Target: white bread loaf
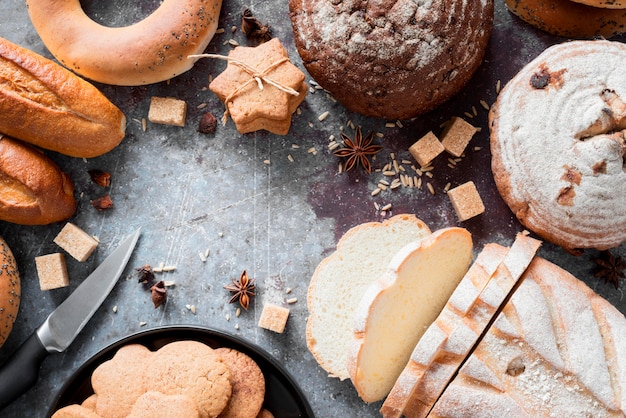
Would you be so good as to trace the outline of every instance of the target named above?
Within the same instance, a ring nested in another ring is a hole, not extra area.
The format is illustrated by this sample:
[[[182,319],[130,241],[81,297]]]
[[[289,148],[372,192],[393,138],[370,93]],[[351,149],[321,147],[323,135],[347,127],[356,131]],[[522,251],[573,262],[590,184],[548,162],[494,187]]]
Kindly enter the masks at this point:
[[[348,369],[352,381],[360,397],[367,402],[374,402],[384,398],[388,394],[407,363],[413,350],[425,331],[437,317],[468,269],[472,258],[472,241],[470,233],[464,229],[455,227],[438,230],[419,242],[408,244],[397,253],[382,276],[369,287],[360,302],[355,315],[354,339],[348,351]]]
[[[519,233],[508,252],[495,244],[488,245],[479,256],[450,298],[442,312],[415,347],[410,359],[382,407],[381,411],[385,417],[398,417],[404,414],[407,418],[426,417],[434,404],[480,337],[496,313],[533,259],[540,246],[540,241]]]
[[[430,416],[481,417],[549,417],[598,417],[625,416],[626,409],[626,319],[618,310],[565,270],[537,256],[527,270],[520,284],[493,325],[435,405]]]
[[[355,312],[357,305],[368,286],[382,274],[397,251],[409,242],[419,241],[430,234],[430,229],[420,220],[413,215],[403,214],[394,216],[382,223],[376,222],[365,223],[352,228],[339,240],[336,251],[321,262],[317,267],[311,279],[308,291],[308,306],[309,314],[306,331],[307,347],[320,365],[333,377],[344,379],[349,377],[346,366],[348,347],[352,339]]]

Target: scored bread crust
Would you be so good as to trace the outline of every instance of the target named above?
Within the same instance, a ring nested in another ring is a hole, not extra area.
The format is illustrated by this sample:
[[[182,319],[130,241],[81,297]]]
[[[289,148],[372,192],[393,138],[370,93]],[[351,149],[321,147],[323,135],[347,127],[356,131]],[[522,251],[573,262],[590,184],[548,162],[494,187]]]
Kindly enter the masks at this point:
[[[40,147],[74,157],[89,158],[101,155],[111,150],[121,142],[125,135],[126,119],[123,113],[94,86],[56,63],[27,49],[0,38],[0,79],[4,80],[0,86],[0,132]]]
[[[69,218],[76,212],[76,202],[73,194],[74,190],[71,178],[58,167],[59,166],[38,149],[20,141],[4,136],[0,134],[0,190],[0,220],[27,225],[41,225],[61,221]]]
[[[626,238],[626,170],[624,165],[626,122],[626,74],[623,70],[623,64],[626,59],[626,46],[618,42],[598,40],[567,42],[550,47],[522,69],[501,91],[489,114],[491,134],[492,169],[497,188],[503,198],[522,224],[545,239],[570,250],[585,248],[607,249],[620,245]]]
[[[407,244],[396,254],[383,275],[369,287],[361,299],[355,314],[354,337],[348,351],[348,369],[352,382],[360,397],[367,402],[374,402],[384,398],[389,392],[408,361],[415,346],[426,330],[437,317],[456,287],[468,270],[472,256],[472,243],[471,234],[463,228],[453,227],[438,230],[420,242]]]
[[[307,297],[309,315],[306,328],[306,340],[308,348],[322,368],[328,372],[329,376],[343,380],[349,377],[347,369],[347,352],[352,336],[355,310],[363,294],[369,285],[381,275],[397,251],[409,242],[419,241],[432,233],[427,225],[414,215],[400,213],[382,222],[369,222],[353,227],[340,239],[334,252],[319,263],[310,281]]]
[[[542,30],[554,35],[572,38],[592,38],[598,36],[609,38],[626,32],[626,9],[611,9],[594,7],[569,0],[505,0],[506,5],[511,12],[526,22]]]
[[[493,325],[434,407],[431,416],[469,416],[492,417],[513,416],[544,417],[587,416],[600,417],[623,416],[626,412],[626,318],[613,306],[568,272],[540,257],[535,257],[525,274],[521,283]]]
[[[426,417],[434,404],[487,327],[489,323],[515,286],[534,257],[540,246],[541,242],[522,233],[518,235],[515,241],[508,251],[499,246],[490,244],[485,247],[451,296],[441,313],[417,344],[408,362],[380,410],[386,418],[404,416],[408,418]]]

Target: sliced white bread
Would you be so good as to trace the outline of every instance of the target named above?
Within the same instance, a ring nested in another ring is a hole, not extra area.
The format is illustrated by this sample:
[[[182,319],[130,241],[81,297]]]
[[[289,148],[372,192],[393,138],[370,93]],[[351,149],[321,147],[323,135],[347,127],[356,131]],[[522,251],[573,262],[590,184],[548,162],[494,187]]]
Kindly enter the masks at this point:
[[[529,265],[542,243],[524,234],[518,234],[516,240],[508,251],[494,244],[485,247],[468,273],[463,279],[436,320],[415,347],[408,363],[395,383],[380,412],[387,418],[404,415],[408,418],[426,417],[434,404],[457,371]],[[495,264],[495,271],[491,270]]]
[[[430,235],[431,231],[426,224],[413,215],[403,214],[394,216],[382,223],[376,222],[365,223],[352,228],[339,240],[336,251],[322,261],[317,267],[309,284],[307,300],[309,313],[306,331],[307,347],[320,365],[332,377],[336,377],[342,380],[348,378],[347,359],[348,347],[353,337],[354,314],[357,306],[367,288],[383,274],[395,254],[409,242],[417,242]]]
[[[622,417],[626,414],[626,318],[618,310],[565,270],[536,256],[524,275],[521,283],[492,326],[434,406],[430,417],[501,417],[505,416],[526,417]]]
[[[408,361],[413,350],[423,334],[436,318],[467,271],[472,259],[472,241],[470,233],[466,229],[454,227],[438,230],[419,242],[411,243],[402,248],[392,260],[384,274],[369,287],[363,296],[355,313],[354,338],[348,350],[348,370],[352,381],[360,397],[367,402],[374,402],[383,399],[389,392]]]

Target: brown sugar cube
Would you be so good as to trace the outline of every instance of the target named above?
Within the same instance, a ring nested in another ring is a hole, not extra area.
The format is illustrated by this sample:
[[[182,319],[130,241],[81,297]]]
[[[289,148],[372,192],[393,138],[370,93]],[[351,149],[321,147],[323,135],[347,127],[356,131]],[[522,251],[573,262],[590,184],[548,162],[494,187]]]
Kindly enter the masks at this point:
[[[437,137],[431,132],[429,132],[420,139],[409,148],[409,151],[416,160],[420,166],[425,167],[436,157],[444,151],[444,147]]]
[[[464,221],[483,213],[485,208],[481,198],[473,182],[469,181],[455,188],[448,191],[448,195],[460,221]]]
[[[272,304],[266,303],[261,314],[258,325],[263,328],[273,331],[277,333],[281,333],[284,331],[285,327],[290,311],[288,308],[286,308]]]
[[[85,261],[92,253],[98,245],[98,241],[94,238],[72,223],[67,223],[55,238],[54,242],[74,258],[81,262]]]
[[[477,128],[459,117],[453,117],[448,124],[441,136],[442,138],[441,142],[446,151],[456,157],[460,157],[464,151],[471,139],[477,131]]]
[[[148,116],[150,122],[154,123],[184,127],[186,118],[187,105],[185,101],[169,97],[160,97],[152,96]]]
[[[40,256],[35,258],[36,267],[38,274],[40,286],[40,290],[49,290],[69,286],[69,277],[67,271],[64,254],[60,253],[54,253],[48,255]]]

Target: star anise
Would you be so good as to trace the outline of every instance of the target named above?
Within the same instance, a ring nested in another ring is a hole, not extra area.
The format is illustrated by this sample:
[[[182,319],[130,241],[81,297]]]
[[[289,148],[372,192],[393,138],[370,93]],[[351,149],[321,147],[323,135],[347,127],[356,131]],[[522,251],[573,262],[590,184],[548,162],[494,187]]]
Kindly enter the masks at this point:
[[[228,303],[233,303],[237,301],[240,303],[241,307],[247,310],[250,302],[253,296],[255,296],[255,291],[256,287],[254,283],[256,279],[250,279],[248,276],[246,271],[244,270],[239,279],[232,279],[232,283],[224,286],[224,288],[234,293]]]
[[[150,288],[155,282],[155,276],[152,267],[148,264],[136,269],[138,276],[138,282],[143,284],[146,288]]]
[[[243,32],[246,36],[251,38],[255,38],[261,41],[268,41],[272,38],[271,31],[271,27],[262,23],[262,22],[255,17],[250,9],[246,7],[242,12],[242,16],[241,27]]]
[[[616,289],[619,287],[620,278],[626,277],[624,271],[626,268],[626,262],[619,257],[614,256],[610,251],[604,251],[602,257],[594,259],[594,261],[600,268],[594,275],[594,277],[604,279],[605,282],[613,284]]]
[[[348,171],[357,165],[361,165],[367,173],[371,173],[371,165],[368,157],[375,155],[383,149],[381,145],[371,145],[375,134],[371,132],[364,138],[363,138],[360,126],[356,128],[354,140],[351,139],[342,132],[341,137],[345,147],[336,150],[332,153],[336,156],[347,158],[344,167],[344,171]]]
[[[160,281],[154,285],[150,288],[151,292],[151,296],[155,309],[162,305],[166,301],[167,297],[167,289],[165,285],[164,281]]]

